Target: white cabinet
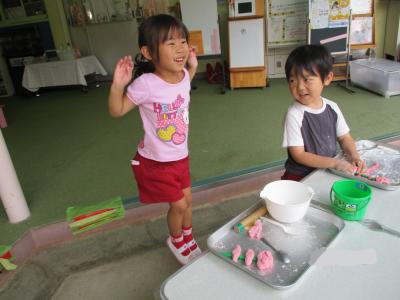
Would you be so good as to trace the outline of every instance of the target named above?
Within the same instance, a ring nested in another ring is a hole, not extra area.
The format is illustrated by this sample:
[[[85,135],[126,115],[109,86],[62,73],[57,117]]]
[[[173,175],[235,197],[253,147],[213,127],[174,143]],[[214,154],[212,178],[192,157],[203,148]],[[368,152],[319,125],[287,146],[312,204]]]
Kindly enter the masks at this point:
[[[230,88],[249,87],[265,87],[267,82],[265,66],[265,46],[264,17],[257,17],[259,18],[237,19],[233,19],[229,21],[229,56],[230,78]]]
[[[264,47],[265,43],[264,36],[264,18],[258,18],[256,19],[250,19],[229,21],[229,34],[230,64],[230,68],[257,67],[264,67],[265,63],[264,59]]]

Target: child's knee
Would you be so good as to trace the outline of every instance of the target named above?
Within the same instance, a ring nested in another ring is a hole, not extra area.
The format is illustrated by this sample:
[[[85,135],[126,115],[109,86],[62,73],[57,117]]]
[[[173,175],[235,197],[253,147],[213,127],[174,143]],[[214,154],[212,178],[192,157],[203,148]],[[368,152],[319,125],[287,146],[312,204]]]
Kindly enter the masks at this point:
[[[185,201],[189,208],[190,207],[192,206],[192,195],[190,194],[185,196]]]
[[[184,214],[186,211],[190,206],[187,202],[186,197],[183,198],[175,202],[171,202],[170,205],[170,209],[176,213],[180,214]]]

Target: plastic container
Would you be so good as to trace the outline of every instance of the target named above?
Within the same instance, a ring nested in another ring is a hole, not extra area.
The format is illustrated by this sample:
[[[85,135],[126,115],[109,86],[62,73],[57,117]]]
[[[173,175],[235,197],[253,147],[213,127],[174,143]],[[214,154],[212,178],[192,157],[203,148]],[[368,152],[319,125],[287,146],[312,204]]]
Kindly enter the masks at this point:
[[[335,214],[343,219],[348,220],[361,220],[365,215],[368,204],[371,200],[372,192],[371,188],[365,183],[355,180],[341,180],[335,182],[332,186],[330,194],[331,203]]]
[[[303,183],[289,180],[279,180],[267,184],[260,193],[260,197],[265,200],[268,211],[272,217],[278,221],[286,223],[292,223],[301,220],[307,212],[314,193],[312,189]]]
[[[358,59],[360,60],[350,61],[350,76],[352,83],[382,95],[388,98],[391,96],[400,94],[400,63],[394,61],[382,59]]]

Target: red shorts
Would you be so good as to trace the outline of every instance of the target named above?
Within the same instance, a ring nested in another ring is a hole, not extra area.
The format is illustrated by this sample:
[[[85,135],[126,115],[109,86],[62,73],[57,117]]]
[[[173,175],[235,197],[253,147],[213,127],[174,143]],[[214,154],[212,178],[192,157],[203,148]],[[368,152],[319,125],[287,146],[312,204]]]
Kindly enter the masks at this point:
[[[282,175],[281,179],[284,180],[300,181],[305,177],[303,176],[294,174],[290,173],[289,174],[286,170],[285,173]]]
[[[165,162],[159,162],[145,158],[137,153],[133,159],[132,164],[132,168],[137,184],[140,202],[146,203],[174,202],[182,199],[184,195],[182,190],[191,186],[189,163],[189,157],[177,161]]]

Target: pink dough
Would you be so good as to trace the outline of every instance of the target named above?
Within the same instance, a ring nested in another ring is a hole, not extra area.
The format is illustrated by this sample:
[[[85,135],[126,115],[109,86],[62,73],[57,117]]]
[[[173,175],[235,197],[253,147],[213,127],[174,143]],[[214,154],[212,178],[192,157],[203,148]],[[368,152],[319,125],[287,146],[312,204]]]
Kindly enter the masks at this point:
[[[252,249],[248,249],[246,252],[245,259],[245,264],[246,266],[250,266],[252,263],[255,253]]]
[[[390,183],[390,179],[389,179],[385,177],[377,176],[376,178],[376,182],[381,183],[379,184],[384,184],[389,185]]]
[[[374,163],[374,164],[363,172],[363,174],[369,175],[376,170],[379,169],[380,165],[379,163]]]
[[[238,262],[238,259],[241,253],[241,249],[240,245],[236,245],[234,249],[232,251],[232,259],[234,262]]]
[[[254,225],[255,226],[252,226],[248,232],[249,237],[254,239],[258,239],[258,241],[261,237],[262,231],[262,222],[259,220],[257,220]]]
[[[266,250],[262,251],[257,255],[257,266],[259,270],[272,269],[273,265],[273,257],[270,251]]]

